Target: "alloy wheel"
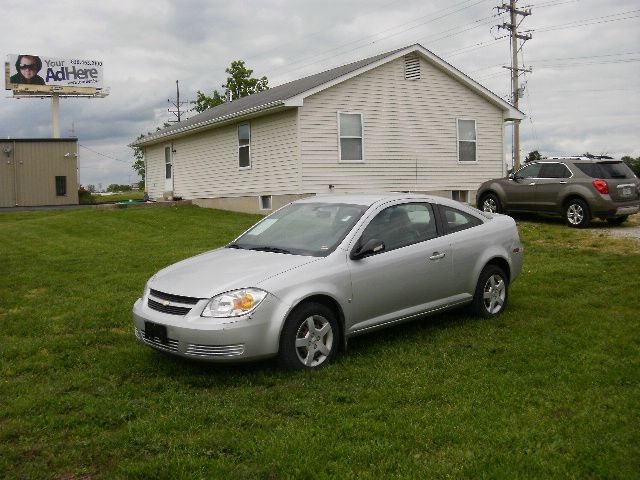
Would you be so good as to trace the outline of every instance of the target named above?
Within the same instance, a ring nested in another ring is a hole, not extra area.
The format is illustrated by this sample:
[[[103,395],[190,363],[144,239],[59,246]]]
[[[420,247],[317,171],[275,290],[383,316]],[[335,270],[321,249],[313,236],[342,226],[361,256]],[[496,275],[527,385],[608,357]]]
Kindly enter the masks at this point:
[[[584,211],[580,204],[572,203],[567,210],[567,221],[572,225],[580,225],[584,218]]]
[[[320,315],[312,315],[305,319],[300,325],[297,331],[295,341],[295,348],[297,356],[301,363],[308,367],[317,367],[326,361],[331,352],[333,344],[333,330],[329,320]]]
[[[493,314],[500,312],[504,305],[506,297],[506,291],[504,279],[499,274],[492,274],[487,280],[484,287],[483,299],[485,307],[488,313]]]

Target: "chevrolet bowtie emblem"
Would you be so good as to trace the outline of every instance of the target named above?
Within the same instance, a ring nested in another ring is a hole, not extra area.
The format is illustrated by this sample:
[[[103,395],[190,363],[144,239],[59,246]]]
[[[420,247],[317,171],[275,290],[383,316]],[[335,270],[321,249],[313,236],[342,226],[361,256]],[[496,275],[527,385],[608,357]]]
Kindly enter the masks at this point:
[[[161,303],[165,306],[170,306],[171,304],[171,302],[167,300],[165,300]]]

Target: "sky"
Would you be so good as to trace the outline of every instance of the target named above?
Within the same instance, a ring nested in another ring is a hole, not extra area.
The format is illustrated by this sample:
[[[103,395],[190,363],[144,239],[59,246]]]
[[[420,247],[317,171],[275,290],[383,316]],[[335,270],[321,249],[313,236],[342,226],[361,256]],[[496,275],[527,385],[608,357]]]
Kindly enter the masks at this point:
[[[51,3],[32,0],[0,0],[4,20],[0,35],[1,55],[29,53],[45,57],[95,59],[103,61],[104,83],[111,91],[106,98],[63,98],[60,102],[61,135],[78,137],[81,185],[127,183],[140,179],[131,167],[134,160],[129,144],[141,133],[150,132],[176,116],[167,111],[176,96],[176,80],[180,80],[180,100],[195,100],[198,89],[209,94],[227,80],[225,70],[233,60],[243,59],[256,77],[268,76],[270,87],[418,42],[507,101],[510,91],[510,45],[506,29],[496,27],[510,21],[507,14],[495,8],[503,2],[496,0],[313,0],[262,0],[258,1],[170,0],[111,2],[87,0],[59,0]],[[519,31],[533,35],[520,49],[520,62],[530,70],[519,79],[525,87],[519,108],[528,116],[521,125],[521,150],[523,158],[534,149],[547,156],[572,155],[586,153],[640,157],[640,3],[636,0],[518,0],[518,9],[531,9],[531,15],[520,17]],[[44,138],[52,136],[51,99],[13,98],[10,90],[0,97],[0,138]],[[505,158],[511,159],[511,140],[505,146]]]

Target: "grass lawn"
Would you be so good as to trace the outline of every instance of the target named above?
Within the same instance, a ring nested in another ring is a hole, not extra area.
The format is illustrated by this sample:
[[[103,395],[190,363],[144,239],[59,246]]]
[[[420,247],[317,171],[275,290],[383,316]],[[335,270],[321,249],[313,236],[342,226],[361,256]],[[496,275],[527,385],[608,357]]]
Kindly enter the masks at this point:
[[[272,361],[232,366],[207,365],[175,359],[145,347],[134,339],[131,308],[148,278],[162,266],[224,244],[260,217],[183,206],[153,209],[43,211],[0,214],[0,478],[204,478],[249,479],[520,478],[639,478],[640,466],[640,241],[608,238],[597,230],[572,231],[555,220],[518,221],[526,251],[524,275],[512,286],[510,304],[504,315],[491,321],[472,318],[463,311],[446,313],[352,340],[348,354],[322,371],[295,373],[278,370]]]
[[[124,192],[116,193],[109,195],[92,195],[94,202],[92,203],[111,203],[132,200],[142,200],[144,197],[144,191],[130,191],[128,192]]]

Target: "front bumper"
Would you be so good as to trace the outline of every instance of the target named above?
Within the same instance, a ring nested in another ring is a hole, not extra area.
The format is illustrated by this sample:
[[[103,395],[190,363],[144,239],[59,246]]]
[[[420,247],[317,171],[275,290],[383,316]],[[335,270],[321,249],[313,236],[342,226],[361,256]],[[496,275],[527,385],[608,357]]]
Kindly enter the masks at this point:
[[[184,316],[165,313],[149,308],[146,297],[139,299],[134,303],[133,312],[136,338],[146,345],[155,349],[186,358],[214,362],[222,362],[250,360],[275,356],[278,351],[280,330],[286,314],[282,304],[270,294],[251,315],[225,319],[200,317],[201,313],[208,300],[201,300]],[[166,335],[145,334],[145,322],[149,322],[166,328]]]

